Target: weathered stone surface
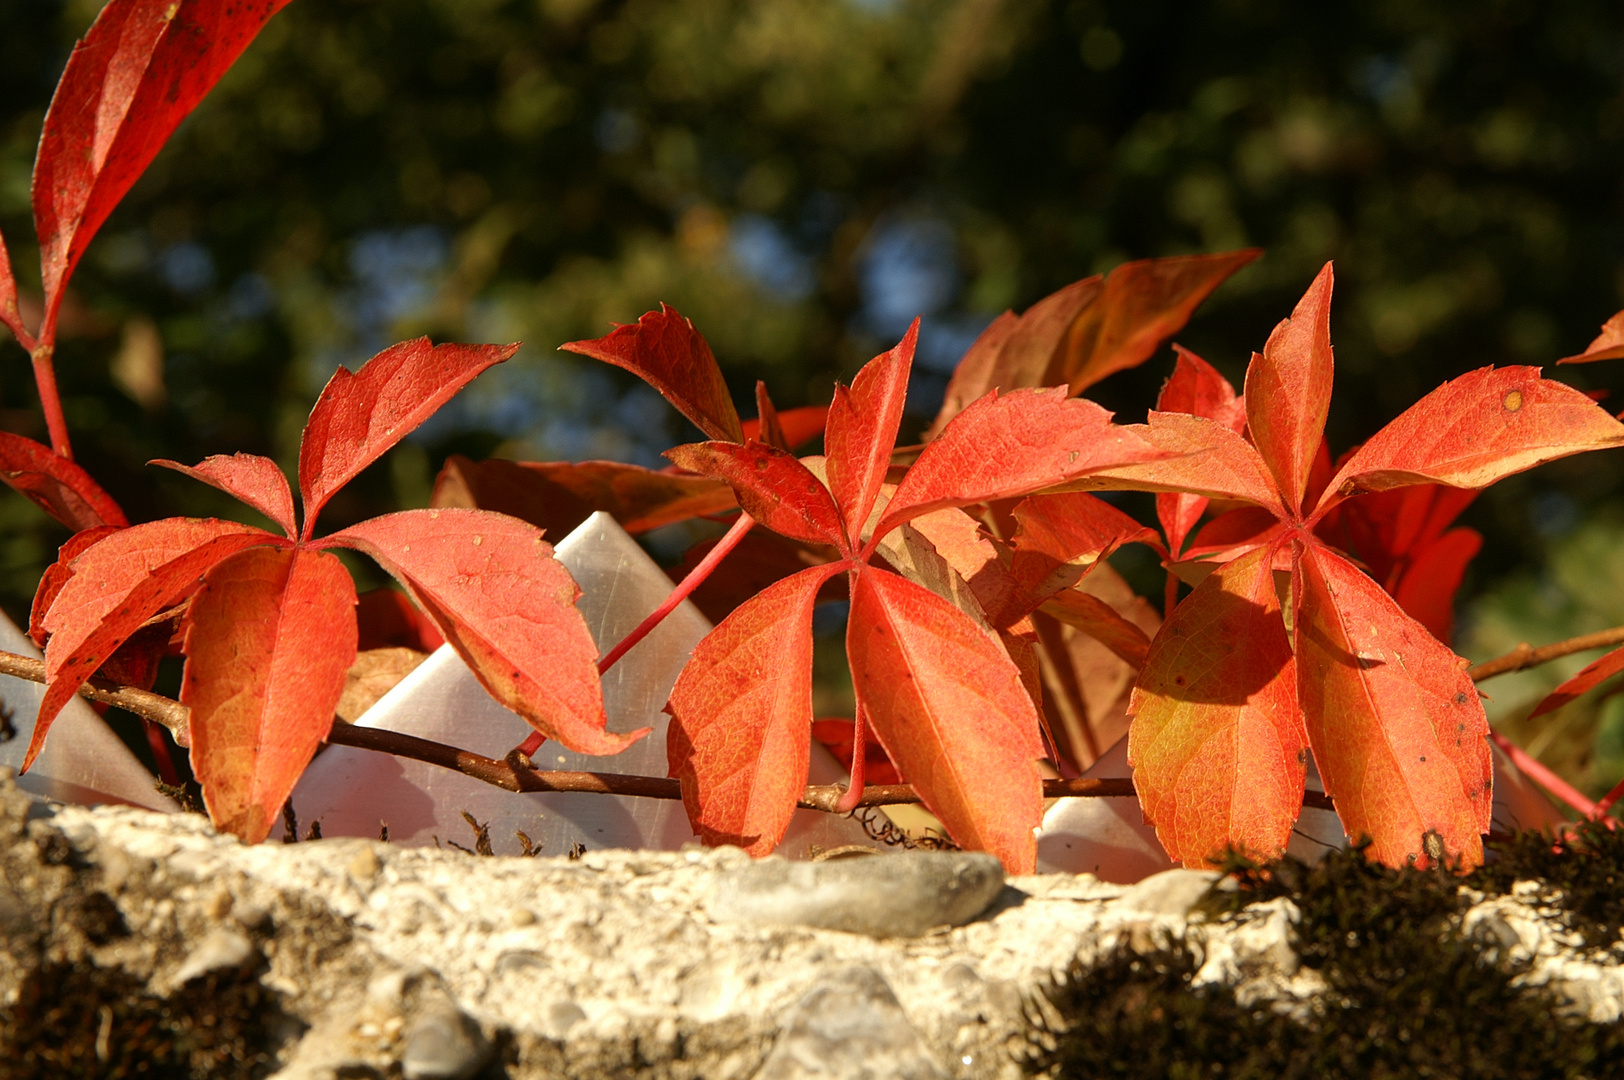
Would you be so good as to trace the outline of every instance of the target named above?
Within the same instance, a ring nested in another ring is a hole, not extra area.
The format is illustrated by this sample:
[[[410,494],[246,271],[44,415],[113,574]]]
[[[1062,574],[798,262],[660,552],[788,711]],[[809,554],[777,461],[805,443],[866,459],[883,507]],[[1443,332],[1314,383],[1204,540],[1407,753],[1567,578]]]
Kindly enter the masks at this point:
[[[1074,960],[1086,968],[1122,950],[1186,949],[1200,962],[1199,982],[1233,987],[1244,999],[1305,1016],[1322,987],[1294,950],[1295,906],[1280,898],[1216,920],[1187,909],[1198,878],[1175,877],[1137,896],[1084,874],[1013,878],[988,909],[961,925],[908,938],[713,917],[724,883],[740,881],[750,860],[736,849],[673,852],[595,851],[580,860],[487,858],[352,839],[246,847],[192,815],[163,815],[127,808],[45,808],[0,784],[0,1007],[9,1007],[41,970],[108,972],[108,985],[139,986],[161,1000],[214,987],[248,1001],[263,1019],[242,1029],[252,1051],[271,1054],[279,1080],[326,1080],[354,1076],[759,1080],[806,1077],[1016,1078],[1035,991]],[[1514,894],[1474,906],[1464,929],[1528,960],[1530,974],[1583,1014],[1599,1021],[1621,1015],[1624,983],[1617,957],[1574,949],[1534,894]],[[127,1034],[115,1024],[107,1032],[114,1045]]]
[[[1003,889],[1005,876],[997,859],[984,853],[912,851],[885,857],[861,857],[810,863],[793,863],[773,857],[731,869],[720,874],[708,913],[719,922],[753,925],[807,926],[879,937],[917,937],[936,927],[961,925],[983,913]]]

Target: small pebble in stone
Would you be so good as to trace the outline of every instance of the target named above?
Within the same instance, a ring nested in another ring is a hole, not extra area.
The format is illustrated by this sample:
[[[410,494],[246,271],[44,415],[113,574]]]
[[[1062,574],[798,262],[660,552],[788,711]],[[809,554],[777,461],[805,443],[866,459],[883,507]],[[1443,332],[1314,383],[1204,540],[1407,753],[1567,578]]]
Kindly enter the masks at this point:
[[[489,1045],[472,1021],[451,1007],[437,1006],[425,1010],[411,1025],[401,1059],[402,1072],[406,1080],[467,1080],[485,1064],[490,1051]]]
[[[883,937],[917,937],[936,927],[961,925],[982,913],[1003,889],[1003,870],[997,858],[983,853],[913,851],[878,857],[811,863],[769,858],[722,873],[708,908],[718,922],[808,926]]]
[[[1215,871],[1174,868],[1149,876],[1126,890],[1117,901],[1120,909],[1158,915],[1185,916],[1206,895],[1220,875]]]
[[[380,871],[381,865],[377,855],[369,845],[360,849],[350,860],[347,865],[347,870],[351,878],[358,884],[370,884]]]
[[[537,920],[535,913],[529,909],[520,907],[511,910],[508,917],[511,925],[515,927],[523,927],[533,925]]]
[[[587,1019],[587,1014],[579,1005],[571,1001],[555,1001],[546,1010],[545,1029],[548,1036],[556,1041],[563,1041],[570,1029]]]
[[[174,986],[180,986],[193,979],[213,971],[244,966],[254,953],[253,944],[237,930],[221,927],[210,931],[193,948],[171,979]]]

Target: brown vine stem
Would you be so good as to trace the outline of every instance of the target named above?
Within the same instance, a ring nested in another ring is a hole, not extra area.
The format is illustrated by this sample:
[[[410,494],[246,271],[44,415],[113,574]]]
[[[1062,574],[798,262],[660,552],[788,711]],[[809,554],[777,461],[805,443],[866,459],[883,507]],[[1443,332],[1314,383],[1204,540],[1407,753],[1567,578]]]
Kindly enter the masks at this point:
[[[1535,667],[1555,659],[1576,653],[1603,647],[1624,644],[1624,626],[1559,641],[1534,649],[1525,642],[1503,655],[1470,668],[1467,675],[1475,681],[1480,681],[1500,675]]]
[[[612,773],[532,770],[523,756],[514,751],[505,759],[494,759],[459,748],[410,735],[335,721],[326,742],[381,752],[436,765],[513,792],[583,792],[681,800],[680,784],[674,779]],[[167,727],[178,739],[186,739],[189,707],[162,695],[96,678],[79,690],[81,696],[111,704]],[[1135,793],[1130,779],[1045,779],[1043,797],[1133,797]],[[911,785],[868,785],[853,809],[920,802]],[[0,673],[39,683],[45,682],[44,662],[0,650]],[[833,813],[847,789],[839,785],[808,785],[797,806]],[[1304,799],[1307,807],[1333,809],[1329,797],[1311,790]]]

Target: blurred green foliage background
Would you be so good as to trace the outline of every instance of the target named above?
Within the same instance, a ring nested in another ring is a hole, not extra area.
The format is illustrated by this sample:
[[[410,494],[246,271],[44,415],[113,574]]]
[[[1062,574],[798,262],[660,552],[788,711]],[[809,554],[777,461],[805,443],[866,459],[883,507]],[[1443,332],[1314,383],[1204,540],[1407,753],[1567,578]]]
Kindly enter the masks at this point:
[[[1179,338],[1235,378],[1326,259],[1336,259],[1334,448],[1362,439],[1440,381],[1484,364],[1545,363],[1580,350],[1624,299],[1624,8],[1604,0],[1386,0],[1335,6],[1237,0],[299,0],[277,17],[108,222],[78,273],[58,366],[79,457],[139,520],[175,513],[239,513],[223,495],[142,462],[248,449],[293,465],[301,421],[328,374],[408,335],[530,344],[369,473],[327,512],[328,527],[400,505],[421,505],[446,453],[643,461],[689,435],[671,409],[630,377],[553,351],[669,301],[708,335],[742,401],[760,376],[783,407],[828,400],[829,387],[926,315],[912,409],[923,427],[960,352],[993,314],[1130,258],[1261,245],[1268,255],[1222,288]],[[1492,488],[1465,518],[1489,537],[1463,595],[1491,596],[1462,647],[1477,653],[1624,621],[1624,573],[1605,573],[1624,463],[1615,451],[1557,464]],[[0,223],[25,288],[38,285],[27,189],[40,123],[69,48],[95,15],[96,0],[9,0],[0,6]],[[9,492],[0,502],[0,604],[16,618],[63,533]],[[0,344],[0,427],[44,438],[25,356]],[[1137,420],[1171,366],[1169,352],[1091,395]],[[1591,719],[1566,768],[1593,786],[1624,770],[1624,747],[1592,776]],[[1616,364],[1557,373],[1584,387],[1624,384]]]

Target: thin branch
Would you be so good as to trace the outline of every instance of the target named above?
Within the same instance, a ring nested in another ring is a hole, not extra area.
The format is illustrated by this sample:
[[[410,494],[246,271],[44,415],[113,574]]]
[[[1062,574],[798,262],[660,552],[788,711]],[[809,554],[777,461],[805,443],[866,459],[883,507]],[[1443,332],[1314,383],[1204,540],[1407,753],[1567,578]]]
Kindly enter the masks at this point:
[[[680,800],[680,785],[675,779],[600,772],[535,771],[524,766],[525,759],[516,754],[499,760],[407,734],[335,721],[326,742],[386,753],[448,769],[512,792],[585,792]],[[190,708],[161,695],[96,678],[79,690],[82,696],[116,705],[144,718],[164,725],[181,740],[186,736]],[[1135,797],[1131,779],[1045,779],[1043,797]],[[854,808],[918,803],[921,799],[910,785],[868,785]],[[0,651],[0,673],[35,682],[45,682],[44,664],[40,660]],[[797,806],[834,813],[847,790],[842,785],[814,785],[806,788]],[[1307,808],[1334,809],[1328,796],[1315,792],[1308,792],[1303,803]]]
[[[1528,669],[1571,654],[1624,643],[1624,626],[1559,641],[1534,649],[1525,642],[1504,655],[1470,668],[1467,674],[1476,682],[1503,674]]]

